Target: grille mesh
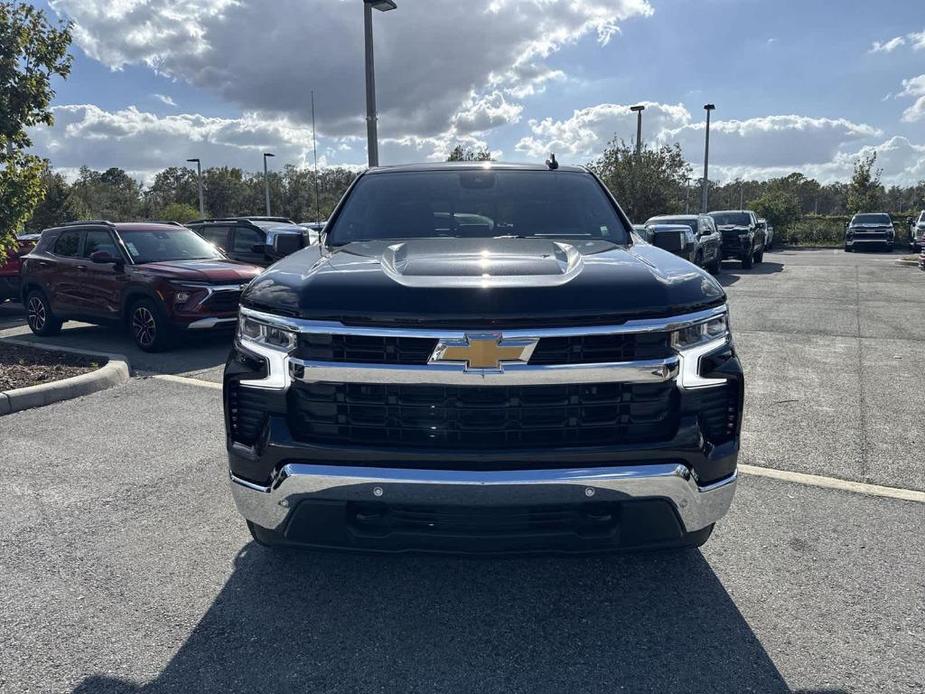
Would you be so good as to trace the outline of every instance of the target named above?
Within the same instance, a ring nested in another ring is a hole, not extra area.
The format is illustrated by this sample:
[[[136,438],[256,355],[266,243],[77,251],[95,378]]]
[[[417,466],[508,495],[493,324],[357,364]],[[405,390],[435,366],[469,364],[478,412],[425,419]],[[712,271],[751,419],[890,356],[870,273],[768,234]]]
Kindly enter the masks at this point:
[[[632,384],[614,383],[540,386],[479,387],[400,385],[372,385],[349,383],[297,383],[289,390],[289,424],[294,436],[302,441],[348,445],[372,445],[386,447],[421,447],[465,450],[607,445],[662,441],[674,437],[679,417],[678,394],[673,382],[654,384]]]

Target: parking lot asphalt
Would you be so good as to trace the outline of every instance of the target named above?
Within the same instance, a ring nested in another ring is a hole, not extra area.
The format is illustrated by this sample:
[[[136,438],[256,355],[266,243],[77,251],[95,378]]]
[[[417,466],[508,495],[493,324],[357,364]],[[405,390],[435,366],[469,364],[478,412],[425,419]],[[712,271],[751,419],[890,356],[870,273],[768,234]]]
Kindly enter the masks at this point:
[[[139,377],[128,384],[90,396],[0,418],[0,577],[0,692],[377,691],[691,691],[920,692],[924,690],[925,505],[744,475],[731,511],[702,551],[597,557],[488,560],[271,552],[253,544],[231,502],[225,469],[219,390]],[[768,253],[765,265],[747,273],[726,267],[734,332],[748,375],[743,463],[924,490],[921,429],[915,429],[923,408],[925,274],[880,255],[817,251]],[[209,341],[191,350],[148,358],[146,371],[216,379],[228,345]],[[67,329],[57,341],[88,339],[101,351],[130,351],[108,346],[126,338],[114,331],[78,327]]]

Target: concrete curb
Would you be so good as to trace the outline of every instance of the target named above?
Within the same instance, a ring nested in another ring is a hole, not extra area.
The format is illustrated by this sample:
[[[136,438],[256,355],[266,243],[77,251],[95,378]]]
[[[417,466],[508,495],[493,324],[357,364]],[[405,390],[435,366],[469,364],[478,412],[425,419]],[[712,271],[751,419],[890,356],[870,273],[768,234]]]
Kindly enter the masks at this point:
[[[20,346],[107,358],[107,364],[92,372],[57,381],[12,390],[0,393],[0,416],[90,394],[127,382],[131,376],[127,357],[123,355],[82,350],[23,340],[6,338],[1,341]]]

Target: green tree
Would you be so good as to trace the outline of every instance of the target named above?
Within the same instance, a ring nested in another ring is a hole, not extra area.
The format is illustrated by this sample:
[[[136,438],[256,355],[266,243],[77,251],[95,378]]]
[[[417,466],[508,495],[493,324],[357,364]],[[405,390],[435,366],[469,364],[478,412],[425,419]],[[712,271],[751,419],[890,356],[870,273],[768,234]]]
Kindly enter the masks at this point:
[[[199,218],[199,212],[198,208],[186,203],[178,202],[172,202],[157,211],[157,213],[150,216],[154,219],[161,221],[174,221],[182,223],[186,223]]]
[[[87,217],[90,213],[71,193],[71,187],[62,175],[51,170],[47,164],[42,174],[43,187],[45,192],[42,199],[35,209],[30,220],[27,225],[27,229],[35,232],[67,222]]]
[[[691,167],[685,162],[679,145],[650,148],[645,146],[637,156],[635,148],[620,140],[615,139],[610,142],[600,158],[590,164],[590,168],[600,177],[619,202],[632,221],[639,223],[657,214],[676,213],[682,211],[684,206],[683,193],[691,173]]]
[[[50,79],[55,75],[66,78],[69,73],[72,57],[67,53],[71,41],[70,26],[66,24],[55,26],[48,21],[44,12],[28,4],[12,0],[0,0],[0,263],[15,240],[15,235],[21,231],[42,197],[44,164],[40,159],[24,152],[31,144],[27,129],[40,124],[53,125],[53,116],[50,106],[54,94]]]
[[[451,162],[456,161],[491,161],[492,157],[491,152],[486,149],[475,149],[457,144],[448,154],[447,161]]]
[[[144,219],[145,215],[142,201],[140,184],[120,168],[113,167],[103,172],[94,171],[86,167],[81,167],[77,181],[72,185],[71,194],[75,202],[90,218],[117,221],[135,221]]]
[[[756,212],[759,216],[764,218],[773,226],[778,229],[783,230],[796,221],[801,217],[800,201],[796,194],[783,190],[768,190],[759,197],[747,203],[748,208]]]
[[[882,205],[883,189],[880,182],[882,169],[873,170],[878,156],[875,151],[861,157],[855,162],[853,174],[848,188],[847,201],[848,209],[850,213],[878,211]]]
[[[151,218],[160,218],[162,210],[172,203],[176,203],[196,208],[198,216],[198,187],[195,170],[185,167],[170,167],[157,174],[148,189],[144,191],[144,204],[145,216]]]

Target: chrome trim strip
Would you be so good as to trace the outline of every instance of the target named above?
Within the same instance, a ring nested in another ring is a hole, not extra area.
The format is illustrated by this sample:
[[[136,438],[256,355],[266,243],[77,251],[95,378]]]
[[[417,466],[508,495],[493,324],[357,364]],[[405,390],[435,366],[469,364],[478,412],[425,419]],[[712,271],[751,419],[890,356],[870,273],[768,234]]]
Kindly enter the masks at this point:
[[[283,527],[290,512],[300,501],[311,498],[344,501],[378,501],[399,503],[452,504],[483,506],[547,503],[583,503],[589,500],[618,501],[630,498],[665,498],[673,503],[687,531],[699,530],[721,518],[728,510],[735,492],[737,473],[709,485],[699,486],[686,466],[673,463],[614,467],[549,470],[478,471],[430,470],[328,466],[296,463],[284,466],[270,486],[259,486],[230,474],[232,493],[239,512],[247,519],[265,528],[276,529]]]
[[[661,332],[675,331],[726,313],[726,304],[702,311],[666,318],[631,320],[622,324],[597,326],[572,326],[559,328],[500,329],[506,339],[565,337],[591,335]],[[369,336],[386,336],[437,339],[464,339],[467,331],[435,328],[407,328],[348,326],[340,322],[299,319],[272,314],[241,307],[242,314],[277,327],[308,334],[339,334]]]
[[[725,378],[705,378],[700,375],[699,370],[701,359],[706,355],[725,346],[729,341],[729,334],[717,339],[679,351],[680,361],[679,385],[686,389],[693,389],[723,385],[729,380]]]
[[[307,382],[337,382],[379,384],[411,384],[477,386],[499,386],[619,382],[628,383],[656,383],[671,380],[679,374],[680,359],[675,356],[666,359],[608,363],[548,365],[504,364],[500,370],[474,369],[467,370],[455,363],[433,363],[426,365],[368,364],[310,361],[289,357],[289,373],[292,379]]]
[[[224,318],[211,317],[197,320],[187,325],[187,329],[189,330],[210,329],[222,324],[233,323],[237,321],[237,317]]]

